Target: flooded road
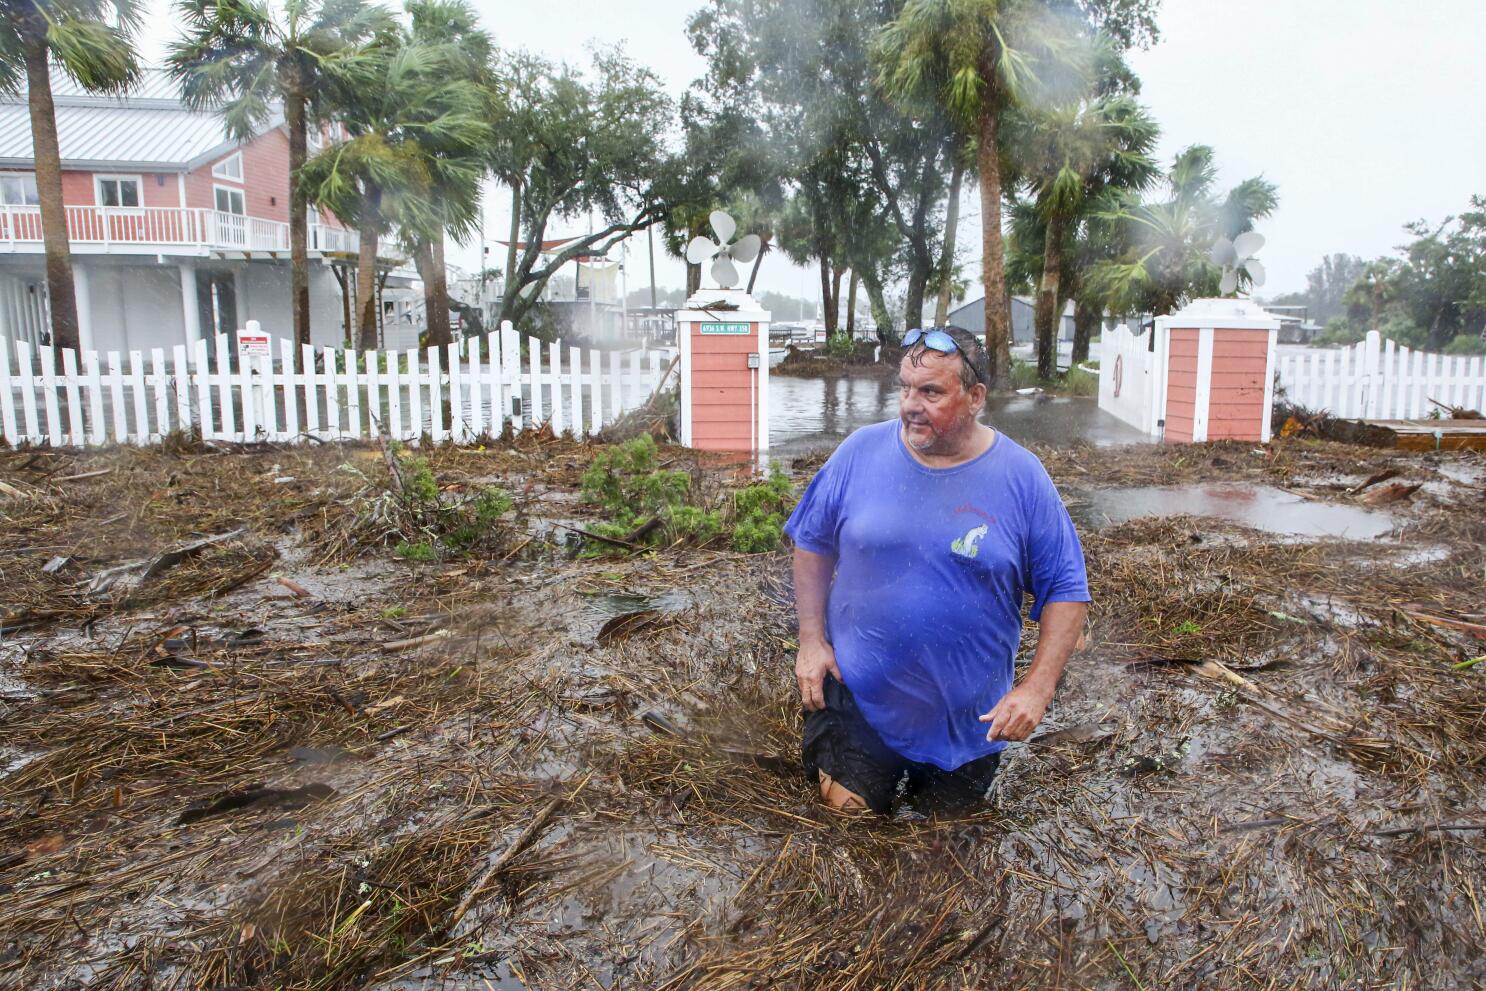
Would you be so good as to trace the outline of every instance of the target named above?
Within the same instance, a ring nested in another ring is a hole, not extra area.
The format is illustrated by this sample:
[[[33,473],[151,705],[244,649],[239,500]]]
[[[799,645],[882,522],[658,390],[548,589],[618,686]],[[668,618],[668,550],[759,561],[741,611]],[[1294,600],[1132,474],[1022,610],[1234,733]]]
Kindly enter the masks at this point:
[[[1070,511],[1078,523],[1097,528],[1144,517],[1161,517],[1181,514],[1221,519],[1282,536],[1299,537],[1329,537],[1362,540],[1376,538],[1394,529],[1397,522],[1388,514],[1349,506],[1314,501],[1268,486],[1234,483],[1179,487],[1132,487],[1070,491]]]
[[[898,416],[898,391],[894,378],[804,378],[772,375],[769,382],[771,457],[787,458],[833,449],[842,439],[861,426]],[[1079,443],[1108,446],[1147,442],[1147,436],[1099,409],[1095,399],[1040,396],[992,397],[983,419],[1021,444],[1038,443],[1067,447]]]

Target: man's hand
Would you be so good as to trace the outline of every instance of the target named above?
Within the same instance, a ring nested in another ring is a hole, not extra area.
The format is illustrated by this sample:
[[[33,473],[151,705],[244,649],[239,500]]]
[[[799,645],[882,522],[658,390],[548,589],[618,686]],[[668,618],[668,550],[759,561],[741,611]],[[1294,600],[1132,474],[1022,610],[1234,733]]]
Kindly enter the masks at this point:
[[[979,717],[980,722],[989,724],[986,740],[993,742],[1000,740],[1019,741],[1027,739],[1040,722],[1050,701],[1050,697],[1024,683],[1013,688],[988,712]]]
[[[824,676],[829,673],[839,681],[843,680],[835,659],[834,651],[831,645],[823,639],[802,638],[795,667],[795,671],[803,705],[808,711],[819,711],[825,708],[823,689]]]

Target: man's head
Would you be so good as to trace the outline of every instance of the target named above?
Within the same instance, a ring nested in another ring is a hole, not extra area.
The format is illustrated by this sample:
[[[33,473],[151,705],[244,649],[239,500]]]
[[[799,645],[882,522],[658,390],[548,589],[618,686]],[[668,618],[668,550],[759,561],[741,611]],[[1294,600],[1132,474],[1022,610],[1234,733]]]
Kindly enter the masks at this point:
[[[904,341],[911,341],[900,363],[900,416],[906,440],[915,450],[927,454],[950,453],[974,431],[977,418],[985,403],[988,370],[985,352],[976,338],[961,327],[947,327],[916,335],[911,331]]]

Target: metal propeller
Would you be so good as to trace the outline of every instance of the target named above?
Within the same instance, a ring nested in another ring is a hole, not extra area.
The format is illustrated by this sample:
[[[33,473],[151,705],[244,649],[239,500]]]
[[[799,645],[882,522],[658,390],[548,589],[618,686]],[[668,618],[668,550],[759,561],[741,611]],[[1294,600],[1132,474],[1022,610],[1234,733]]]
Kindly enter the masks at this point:
[[[700,265],[712,259],[711,275],[721,289],[733,288],[741,280],[735,262],[745,264],[752,262],[758,255],[762,245],[761,238],[755,234],[746,235],[735,243],[729,243],[737,228],[734,220],[724,211],[713,211],[709,217],[711,226],[718,239],[716,242],[702,235],[693,238],[688,245],[684,256],[689,263]]]

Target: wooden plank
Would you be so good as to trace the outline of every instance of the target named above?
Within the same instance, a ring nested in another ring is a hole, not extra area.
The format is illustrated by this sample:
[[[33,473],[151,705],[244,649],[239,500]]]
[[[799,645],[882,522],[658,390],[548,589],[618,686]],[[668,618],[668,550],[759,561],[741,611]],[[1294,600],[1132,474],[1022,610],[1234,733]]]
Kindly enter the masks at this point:
[[[76,350],[68,348],[63,350],[63,372],[66,382],[66,389],[69,425],[69,443],[80,448],[86,444],[85,423]],[[9,390],[0,379],[0,387],[5,389],[7,401],[9,397]]]
[[[55,373],[55,351],[53,347],[44,345],[38,348],[43,394],[43,406],[45,413],[47,442],[54,447],[60,447],[62,442],[61,418],[57,393],[57,383]]]
[[[133,439],[140,445],[146,445],[152,442],[152,432],[150,428],[147,401],[145,370],[142,350],[130,350],[129,355],[129,388],[132,394],[134,419]]]
[[[561,341],[552,341],[550,345],[551,402],[550,407],[550,419],[554,435],[560,436],[565,429],[564,403],[562,393],[561,358]]]
[[[402,410],[402,376],[400,366],[400,357],[395,350],[386,350],[383,355],[387,378],[388,396],[388,436],[395,440],[405,440]]]
[[[39,435],[31,345],[24,341],[16,341],[16,347],[18,368],[20,372],[24,437],[27,443],[40,443],[42,439]],[[100,437],[95,443],[102,442]]]
[[[21,439],[16,432],[15,381],[11,369],[11,343],[8,339],[0,338],[0,435],[6,443],[12,446],[18,445]]]
[[[328,439],[338,440],[344,437],[340,422],[339,381],[339,351],[329,346],[324,346],[322,350],[323,371],[322,382],[326,405],[326,433]]]
[[[319,401],[321,376],[317,372],[313,345],[307,343],[300,345],[301,365],[301,375],[305,412],[305,432],[311,436],[320,437]]]
[[[207,344],[204,337],[195,340],[191,346],[192,376],[195,382],[197,399],[196,412],[201,440],[212,439],[218,436],[217,421],[212,412],[213,408],[210,397],[210,378],[208,372]]]
[[[570,384],[570,418],[575,439],[582,439],[586,434],[583,412],[582,381],[582,350],[576,347],[570,347],[569,352]]]
[[[111,400],[113,439],[115,443],[127,444],[129,440],[122,361],[118,351],[108,351],[108,377]]]
[[[344,349],[342,353],[345,361],[344,379],[345,387],[348,436],[354,440],[362,437],[361,396],[360,391],[362,380],[359,368],[358,352],[353,349]]]
[[[421,360],[418,349],[414,347],[406,351],[407,370],[406,374],[409,390],[410,418],[406,438],[416,442],[423,436],[423,402]]]
[[[150,438],[158,443],[170,430],[169,408],[170,390],[169,378],[166,373],[164,348],[153,348],[151,352],[151,369],[154,398],[155,420],[155,429]]]
[[[430,436],[433,444],[440,444],[447,438],[443,418],[443,397],[441,361],[438,348],[430,345],[427,349],[428,364],[426,377],[429,384],[429,407],[431,422]]]
[[[286,437],[292,441],[300,440],[298,385],[301,379],[294,366],[294,344],[289,338],[279,338],[280,364],[280,379],[282,390]]]

